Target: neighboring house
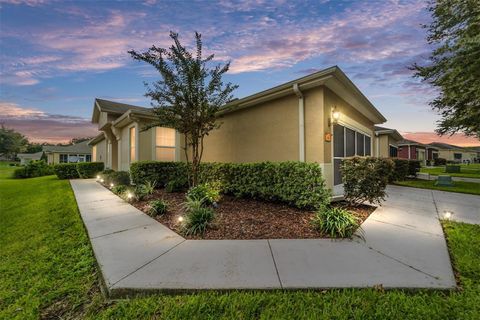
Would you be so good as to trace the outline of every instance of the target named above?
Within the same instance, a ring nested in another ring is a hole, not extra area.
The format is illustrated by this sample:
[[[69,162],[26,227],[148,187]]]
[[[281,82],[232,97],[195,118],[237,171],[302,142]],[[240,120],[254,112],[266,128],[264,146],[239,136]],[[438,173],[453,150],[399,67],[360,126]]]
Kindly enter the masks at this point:
[[[89,145],[87,140],[73,145],[63,146],[43,146],[43,151],[46,155],[48,164],[85,162],[89,162],[92,161],[91,156],[91,149]]]
[[[478,155],[476,150],[470,150],[470,149],[457,146],[449,144],[437,142],[433,142],[428,145],[438,148],[438,157],[446,159],[447,161],[451,161],[460,163],[467,162],[473,163],[478,161]]]
[[[209,162],[303,161],[319,163],[323,170],[327,185],[337,194],[343,193],[340,168],[341,160],[354,155],[374,155],[372,150],[376,150],[374,125],[387,121],[383,116],[338,67],[332,67],[241,99],[235,99],[224,106],[219,113],[222,126],[205,137],[203,161]],[[98,125],[100,134],[88,143],[92,146],[93,161],[105,161],[107,167],[117,170],[128,170],[131,162],[145,160],[172,161],[185,161],[182,136],[172,129],[156,127],[142,131],[154,118],[150,109],[95,98],[92,118],[92,122]]]
[[[404,139],[404,140],[398,142],[398,158],[408,159],[415,160],[419,160],[425,165],[427,160],[432,160],[439,157],[438,154],[438,149],[434,146],[424,144],[411,140]]]
[[[39,160],[41,159],[43,155],[43,151],[39,151],[41,152],[33,153],[18,153],[16,157],[20,159],[20,163],[21,165],[25,165],[27,164],[31,161]]]
[[[380,157],[390,157],[394,158],[398,157],[398,142],[404,139],[397,130],[378,126],[374,127],[375,132],[376,148],[375,152],[375,156]]]

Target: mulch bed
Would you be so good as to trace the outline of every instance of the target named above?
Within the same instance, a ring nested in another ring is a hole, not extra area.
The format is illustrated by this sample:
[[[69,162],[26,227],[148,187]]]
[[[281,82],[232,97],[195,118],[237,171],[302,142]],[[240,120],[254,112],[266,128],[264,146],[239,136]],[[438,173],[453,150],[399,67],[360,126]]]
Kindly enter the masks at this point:
[[[295,239],[328,238],[328,236],[317,231],[310,223],[314,216],[314,211],[301,210],[283,204],[251,199],[242,199],[224,195],[215,210],[216,218],[212,227],[201,236],[188,236],[187,239],[270,239]],[[185,193],[168,193],[161,189],[142,200],[131,204],[144,212],[148,212],[148,202],[155,199],[164,199],[169,205],[167,213],[156,218],[160,222],[177,233],[181,233],[178,218],[184,214],[182,205],[185,201]],[[363,222],[373,211],[375,207],[364,205],[356,207],[345,207]],[[346,206],[342,202],[333,204],[337,206]]]

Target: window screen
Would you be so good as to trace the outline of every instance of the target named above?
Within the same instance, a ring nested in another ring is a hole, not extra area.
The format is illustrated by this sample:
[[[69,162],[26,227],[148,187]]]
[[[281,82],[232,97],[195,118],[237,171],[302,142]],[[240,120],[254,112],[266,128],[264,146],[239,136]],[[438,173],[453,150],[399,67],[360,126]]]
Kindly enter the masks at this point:
[[[371,138],[367,136],[365,136],[365,156],[370,156],[371,154]]]
[[[337,157],[344,157],[344,127],[340,125],[334,125],[334,156]]]
[[[362,156],[364,156],[365,155],[364,150],[364,135],[360,133],[357,132],[357,155]]]
[[[396,147],[392,146],[390,146],[390,154],[389,152],[390,157],[397,157],[398,155],[398,151]]]
[[[355,131],[348,128],[345,128],[346,144],[346,152],[345,156],[348,157],[354,156],[355,154]]]

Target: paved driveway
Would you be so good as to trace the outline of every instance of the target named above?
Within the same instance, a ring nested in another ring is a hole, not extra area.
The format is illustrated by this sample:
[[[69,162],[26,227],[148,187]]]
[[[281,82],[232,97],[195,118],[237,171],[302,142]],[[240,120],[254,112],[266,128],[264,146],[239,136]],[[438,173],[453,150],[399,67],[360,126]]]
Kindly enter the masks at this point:
[[[111,296],[118,297],[137,291],[163,290],[230,289],[280,289],[313,288],[368,287],[381,285],[386,288],[433,288],[450,289],[456,285],[443,232],[438,217],[451,210],[453,219],[479,224],[480,197],[426,190],[392,186],[388,188],[389,198],[362,225],[362,230],[358,232],[352,240],[311,239],[301,240],[274,239],[270,240],[187,240],[123,201],[92,180],[72,180],[71,184],[106,286]]]

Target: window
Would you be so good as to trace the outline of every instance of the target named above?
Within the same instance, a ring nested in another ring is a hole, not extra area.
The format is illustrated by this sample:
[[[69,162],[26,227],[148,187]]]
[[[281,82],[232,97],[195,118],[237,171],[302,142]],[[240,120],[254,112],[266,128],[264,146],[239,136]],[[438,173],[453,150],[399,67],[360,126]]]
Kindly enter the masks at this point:
[[[156,127],[155,130],[155,156],[156,160],[161,161],[175,161],[175,130],[170,128],[160,127]]]
[[[394,158],[398,157],[398,151],[397,147],[390,145],[389,148],[389,156]]]
[[[334,157],[344,157],[344,151],[345,153],[344,146],[344,127],[340,125],[334,125]]]
[[[368,136],[364,136],[365,141],[364,145],[365,149],[365,156],[371,156],[371,138]]]
[[[136,161],[136,136],[135,127],[131,127],[130,130],[130,162]]]
[[[86,162],[92,162],[92,156],[90,155],[86,155]]]
[[[348,128],[345,128],[345,140],[346,144],[345,155],[346,157],[350,157],[355,155],[355,131]]]
[[[79,159],[78,155],[68,155],[68,161],[69,163],[73,163],[80,162],[80,157]]]
[[[454,159],[457,160],[461,160],[462,158],[462,154],[460,153],[454,153],[453,156],[454,154]]]
[[[67,163],[68,161],[68,155],[66,154],[61,154],[60,153],[59,158],[60,163]]]
[[[364,156],[365,155],[364,146],[364,137],[366,137],[362,134],[357,132],[356,134],[357,138],[357,141],[356,154],[360,156]]]

